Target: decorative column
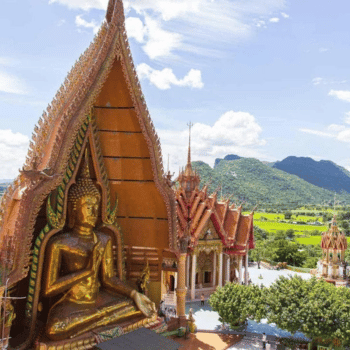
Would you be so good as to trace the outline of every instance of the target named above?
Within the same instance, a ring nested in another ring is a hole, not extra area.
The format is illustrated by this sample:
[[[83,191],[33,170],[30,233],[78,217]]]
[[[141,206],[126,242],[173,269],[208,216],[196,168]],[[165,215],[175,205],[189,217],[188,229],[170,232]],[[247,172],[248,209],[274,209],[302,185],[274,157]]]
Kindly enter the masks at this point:
[[[248,285],[248,252],[247,250],[245,257],[245,285]]]
[[[229,282],[230,276],[230,257],[227,253],[226,258],[225,275],[225,283]]]
[[[221,251],[219,254],[219,269],[218,286],[221,287],[222,287],[222,275],[223,265],[222,267],[223,263],[223,254]]]
[[[180,240],[180,252],[178,262],[178,273],[176,293],[177,303],[177,315],[180,321],[180,326],[186,325],[185,302],[187,290],[185,283],[186,283],[186,262],[188,242],[189,240],[185,238]]]
[[[339,277],[343,279],[343,275],[344,271],[343,265],[340,265],[339,268],[338,272],[339,270]]]
[[[243,276],[242,261],[243,256],[239,256],[239,284],[242,284]]]
[[[216,256],[217,254],[215,250],[213,253],[214,254],[213,261],[213,287],[215,287],[216,283]]]
[[[331,278],[332,278],[333,273],[333,269],[332,262],[330,262],[328,266],[328,277]]]
[[[186,287],[189,288],[190,282],[190,255],[187,255],[186,260]]]
[[[195,298],[195,286],[196,276],[196,272],[197,256],[195,252],[193,252],[192,255],[192,267],[191,284],[191,300],[194,300]]]

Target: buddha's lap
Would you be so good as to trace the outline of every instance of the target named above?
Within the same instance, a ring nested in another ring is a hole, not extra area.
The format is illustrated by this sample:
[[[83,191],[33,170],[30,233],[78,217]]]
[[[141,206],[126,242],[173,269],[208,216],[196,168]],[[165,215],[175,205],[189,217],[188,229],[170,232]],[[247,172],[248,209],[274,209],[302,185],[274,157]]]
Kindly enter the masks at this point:
[[[95,302],[93,303],[77,303],[63,298],[51,308],[49,315],[48,325],[56,324],[61,322],[73,325],[75,321],[86,322],[97,320],[113,313],[121,313],[122,315],[124,309],[138,311],[132,299],[117,294],[113,294],[106,291],[101,290]]]

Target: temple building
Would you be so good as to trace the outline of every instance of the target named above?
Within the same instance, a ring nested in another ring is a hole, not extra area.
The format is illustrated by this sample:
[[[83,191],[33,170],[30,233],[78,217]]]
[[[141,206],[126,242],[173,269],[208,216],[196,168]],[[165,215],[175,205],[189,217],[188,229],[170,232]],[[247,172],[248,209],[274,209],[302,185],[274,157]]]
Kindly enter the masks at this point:
[[[317,269],[310,272],[314,274],[319,278],[324,278],[328,282],[336,285],[337,286],[344,286],[348,285],[349,281],[348,275],[350,268],[345,261],[345,252],[347,248],[347,240],[343,232],[340,231],[337,225],[335,216],[334,216],[328,231],[322,233],[321,247],[323,252],[321,260],[317,262]]]
[[[247,284],[249,279],[248,270],[248,260],[249,250],[254,248],[253,219],[253,212],[248,215],[243,215],[241,206],[236,208],[234,204],[230,205],[230,199],[222,201],[218,200],[217,191],[211,194],[208,193],[208,184],[199,189],[200,177],[193,169],[191,163],[191,148],[189,143],[187,164],[184,170],[180,172],[174,188],[176,201],[177,228],[179,240],[186,242],[185,249],[186,263],[185,282],[187,290],[186,300],[198,299],[203,293],[207,298],[218,286],[222,286],[227,282],[234,282]],[[176,285],[176,275],[174,279]]]
[[[103,340],[143,327],[156,327],[158,320],[155,308],[161,299],[162,276],[170,271],[175,274],[178,270],[178,238],[176,234],[176,204],[173,190],[164,174],[159,140],[149,114],[133,63],[126,34],[124,12],[122,0],[109,0],[105,21],[90,46],[78,60],[67,76],[63,84],[35,127],[26,161],[19,175],[2,198],[0,209],[0,291],[5,299],[2,305],[1,346],[6,347],[9,338],[11,347],[18,349],[89,349]],[[150,269],[147,275],[147,296],[138,292],[136,283],[146,266]],[[185,289],[183,280],[177,286],[179,293]],[[184,306],[177,315],[185,318]]]

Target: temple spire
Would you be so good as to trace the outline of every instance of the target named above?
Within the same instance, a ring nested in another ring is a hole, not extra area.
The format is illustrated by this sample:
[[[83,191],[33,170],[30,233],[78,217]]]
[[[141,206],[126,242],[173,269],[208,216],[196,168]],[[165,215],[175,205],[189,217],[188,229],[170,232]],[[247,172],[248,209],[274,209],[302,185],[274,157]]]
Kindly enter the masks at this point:
[[[187,124],[189,128],[189,141],[188,152],[188,156],[187,165],[191,164],[191,128],[193,125],[194,124],[190,122]]]
[[[200,178],[198,174],[194,171],[193,171],[191,163],[191,129],[193,125],[190,121],[187,125],[188,125],[189,129],[189,137],[188,156],[187,163],[184,170],[181,171],[177,180],[180,184],[183,189],[185,189],[187,198],[188,197],[189,199],[191,196],[192,191],[198,186],[200,182]]]
[[[185,175],[188,176],[192,176],[196,175],[193,172],[191,162],[191,129],[193,125],[190,121],[187,125],[188,125],[189,129],[189,141],[188,152],[188,156],[187,163],[185,169]]]

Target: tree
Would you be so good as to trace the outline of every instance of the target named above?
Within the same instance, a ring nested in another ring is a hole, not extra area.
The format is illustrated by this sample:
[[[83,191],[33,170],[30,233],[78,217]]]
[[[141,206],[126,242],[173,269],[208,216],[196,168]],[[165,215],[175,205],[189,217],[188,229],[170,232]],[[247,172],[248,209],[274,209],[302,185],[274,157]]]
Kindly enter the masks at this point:
[[[276,262],[286,262],[290,265],[297,266],[301,266],[307,257],[307,253],[304,251],[299,251],[299,245],[294,243],[287,240],[279,239],[274,240],[269,246],[269,250],[272,251],[271,259]]]
[[[338,341],[344,346],[350,346],[350,289],[343,287],[337,288],[333,285],[322,280],[318,280],[314,277],[308,280],[304,280],[298,276],[287,278],[282,276],[268,288],[260,288],[254,285],[246,286],[232,283],[228,283],[223,287],[218,289],[211,295],[209,302],[213,309],[219,313],[220,321],[229,323],[232,328],[242,324],[247,318],[258,322],[263,318],[267,318],[268,323],[274,323],[280,328],[288,331],[293,334],[299,330],[311,339],[321,339],[325,341]]]
[[[286,236],[290,239],[293,240],[295,236],[294,231],[293,229],[288,229],[284,232],[286,232]]]
[[[254,235],[255,241],[262,240],[267,238],[267,231],[255,225],[254,226]]]
[[[285,221],[286,220],[288,220],[292,218],[292,212],[290,211],[286,211],[284,214]]]
[[[303,280],[300,276],[296,276],[289,278],[281,277],[269,288],[264,290],[264,294],[266,302],[266,317],[269,323],[275,323],[279,328],[284,329],[294,334],[298,331],[302,332],[307,336],[312,339],[320,338],[324,340],[328,339],[330,340],[337,339],[344,345],[350,345],[350,335],[349,333],[350,321],[348,316],[350,311],[350,293],[349,289],[343,287],[337,288],[333,285],[328,283],[323,280],[318,280],[314,277],[309,280]]]
[[[248,319],[257,319],[259,320],[265,316],[265,303],[262,297],[262,289],[255,285],[249,285],[249,286],[233,283],[226,283],[224,287],[219,288],[209,297],[209,303],[214,311],[218,312],[220,321],[227,323],[232,327],[236,327],[244,323]]]
[[[265,242],[265,241],[260,240],[255,242],[255,248],[249,252],[249,255],[252,260],[257,262],[259,270],[260,268],[260,263],[263,258],[264,258]]]

